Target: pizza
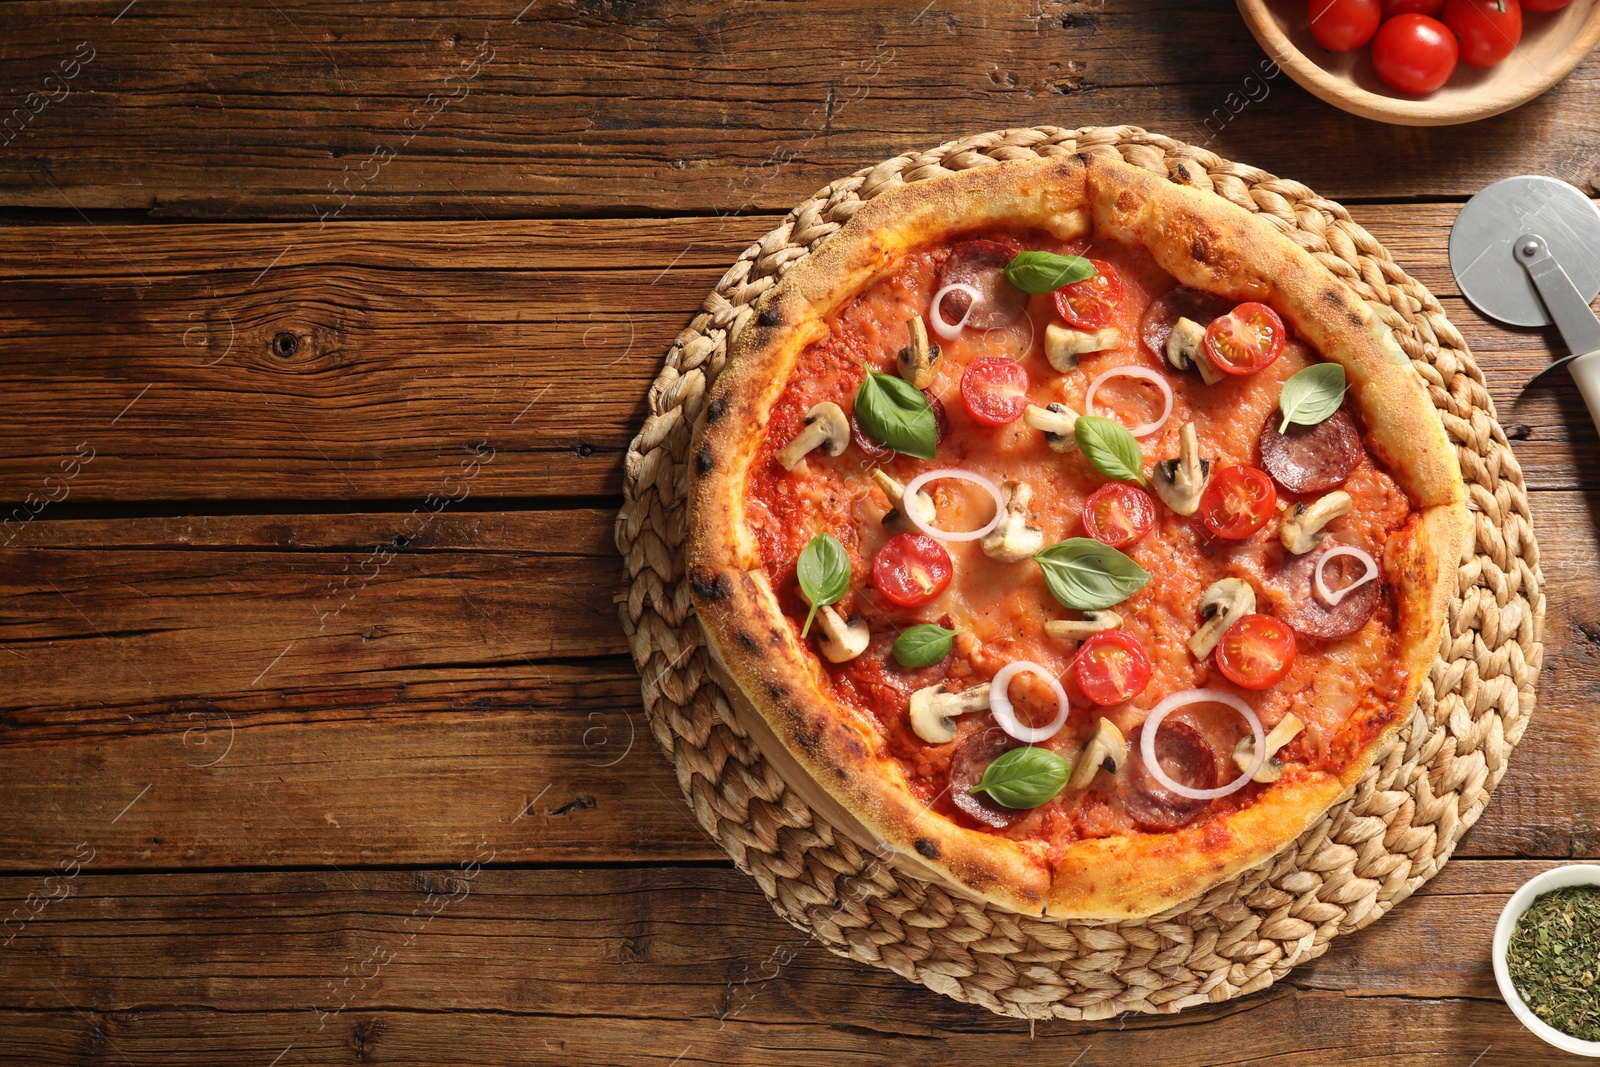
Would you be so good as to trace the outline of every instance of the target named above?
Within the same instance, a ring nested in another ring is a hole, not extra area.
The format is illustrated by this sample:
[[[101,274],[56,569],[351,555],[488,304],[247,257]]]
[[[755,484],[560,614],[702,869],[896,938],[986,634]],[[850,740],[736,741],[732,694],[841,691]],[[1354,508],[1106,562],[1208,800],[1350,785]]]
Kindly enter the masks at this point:
[[[686,575],[694,606],[737,721],[803,797],[861,843],[910,873],[1018,913],[1104,919],[1150,916],[1193,897],[1288,846],[1355,783],[1412,709],[1434,658],[1471,530],[1460,467],[1421,377],[1371,308],[1272,225],[1216,197],[1114,160],[1082,155],[1000,163],[906,185],[879,195],[778,283],[739,334],[707,399],[691,453]]]

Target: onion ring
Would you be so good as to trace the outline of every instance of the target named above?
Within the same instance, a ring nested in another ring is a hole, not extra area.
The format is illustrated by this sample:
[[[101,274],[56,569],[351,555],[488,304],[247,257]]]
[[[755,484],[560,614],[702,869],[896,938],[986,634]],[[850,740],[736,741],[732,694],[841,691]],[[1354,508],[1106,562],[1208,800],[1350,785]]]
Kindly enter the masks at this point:
[[[1019,660],[1009,663],[998,672],[990,682],[990,708],[996,721],[1009,736],[1026,744],[1034,744],[1046,741],[1055,735],[1066,722],[1070,709],[1065,689],[1053,673],[1037,663]],[[1020,673],[1029,673],[1047,682],[1053,689],[1058,701],[1058,713],[1049,725],[1042,727],[1025,727],[1017,717],[1007,692],[1010,682]]]
[[[1189,799],[1210,800],[1227,796],[1243,788],[1261,767],[1265,758],[1265,733],[1259,718],[1251,707],[1235,694],[1219,689],[1204,688],[1186,690],[1171,694],[1158,703],[1146,719],[1141,729],[1141,751],[1146,768],[1167,790]],[[1195,789],[1173,780],[1160,765],[1155,754],[1155,739],[1161,723],[1172,712],[1191,703],[1223,703],[1239,712],[1250,724],[1254,739],[1254,751],[1249,767],[1241,776],[1229,784],[1211,789]],[[991,703],[995,689],[991,684]]]
[[[917,492],[927,482],[946,478],[967,481],[985,488],[995,501],[996,509],[994,517],[980,529],[968,532],[954,532],[941,530],[924,523],[908,508],[904,509],[907,520],[921,532],[929,536],[949,542],[966,542],[980,539],[986,536],[997,527],[1006,510],[1004,498],[999,487],[988,478],[957,468],[942,468],[926,472],[912,479],[903,490],[904,498],[914,499]]]
[[[1354,590],[1378,578],[1379,568],[1373,556],[1364,550],[1351,546],[1337,545],[1324,552],[1318,560],[1314,573],[1314,588],[1328,607],[1334,607]],[[1366,571],[1359,579],[1337,591],[1330,590],[1326,583],[1324,568],[1329,561],[1342,556],[1349,556],[1364,562]]]
[[[951,340],[958,337],[974,309],[983,301],[983,293],[974,286],[966,283],[956,282],[939,289],[932,298],[929,310],[929,323],[941,338]],[[941,306],[944,296],[953,291],[965,292],[971,299],[967,309],[959,322],[952,324],[946,322],[942,315]]]
[[[1143,367],[1127,365],[1110,368],[1099,375],[1088,386],[1085,396],[1085,412],[1094,415],[1094,398],[1097,390],[1107,380],[1114,377],[1128,377],[1151,381],[1157,386],[1164,398],[1164,409],[1159,418],[1152,422],[1140,424],[1128,430],[1135,438],[1148,436],[1158,431],[1171,416],[1174,406],[1174,398],[1171,386],[1159,372]]]

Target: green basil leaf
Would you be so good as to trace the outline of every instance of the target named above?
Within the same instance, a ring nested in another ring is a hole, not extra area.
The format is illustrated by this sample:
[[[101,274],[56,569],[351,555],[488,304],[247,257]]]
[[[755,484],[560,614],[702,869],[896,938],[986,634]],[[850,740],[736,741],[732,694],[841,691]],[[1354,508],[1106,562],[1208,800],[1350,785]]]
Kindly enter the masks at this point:
[[[1126,428],[1114,420],[1100,416],[1084,415],[1077,419],[1074,428],[1078,448],[1099,472],[1109,478],[1136,482],[1143,487],[1148,484],[1142,473],[1142,452],[1137,441]]]
[[[1284,384],[1280,393],[1279,407],[1284,417],[1279,429],[1280,434],[1285,433],[1290,424],[1314,426],[1330,417],[1341,405],[1346,389],[1346,374],[1342,365],[1334,362],[1323,362],[1308,367],[1291,376]]]
[[[1073,255],[1063,255],[1041,251],[1024,251],[1015,256],[1003,271],[1014,286],[1025,292],[1037,295],[1049,293],[1063,286],[1085,280],[1096,273],[1096,269],[1088,259]]]
[[[797,574],[802,593],[811,606],[800,636],[806,637],[819,607],[838,603],[849,589],[851,570],[849,555],[840,541],[830,533],[823,532],[815,535],[801,552],[797,566]]]
[[[943,660],[950,652],[954,636],[964,631],[947,629],[935,624],[918,624],[901,633],[892,646],[892,653],[897,662],[908,668],[919,668],[931,666]]]
[[[1151,579],[1151,575],[1125,554],[1096,540],[1077,536],[1050,546],[1033,557],[1043,569],[1050,592],[1062,605],[1081,610],[1098,610],[1114,606],[1144,587]]]
[[[1006,807],[1016,809],[1035,808],[1051,800],[1065,787],[1071,773],[1071,763],[1048,749],[1036,747],[1022,747],[1006,751],[989,764],[977,786],[968,789],[969,793],[987,792],[994,801]]]
[[[876,440],[902,453],[927,460],[935,457],[936,425],[931,407],[923,392],[899,377],[869,371],[855,395],[854,414],[863,431]]]

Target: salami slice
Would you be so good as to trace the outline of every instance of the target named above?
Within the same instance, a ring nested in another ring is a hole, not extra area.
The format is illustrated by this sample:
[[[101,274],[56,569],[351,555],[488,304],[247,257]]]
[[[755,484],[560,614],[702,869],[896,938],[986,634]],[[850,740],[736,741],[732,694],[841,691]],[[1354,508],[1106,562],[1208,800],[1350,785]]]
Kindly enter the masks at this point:
[[[982,824],[996,828],[1008,827],[1030,814],[1030,809],[1012,809],[999,804],[985,793],[969,793],[981,780],[990,763],[1008,750],[1021,744],[997,727],[973,735],[958,748],[952,757],[950,768],[950,792],[952,801],[959,810]]]
[[[1180,286],[1154,299],[1146,310],[1142,323],[1141,334],[1144,345],[1157,358],[1166,363],[1166,347],[1174,325],[1180,317],[1186,317],[1204,326],[1209,325],[1212,320],[1230,311],[1233,305],[1225,299],[1201,290]]]
[[[1276,614],[1303,636],[1325,640],[1342,639],[1360,630],[1382,602],[1382,580],[1374,580],[1354,589],[1331,607],[1321,601],[1314,589],[1315,568],[1323,553],[1336,545],[1327,541],[1316,550],[1297,556],[1287,554],[1282,566],[1267,579],[1267,595],[1273,602]],[[1365,570],[1364,563],[1352,557],[1342,556],[1331,561],[1324,574],[1328,586],[1335,591],[1356,580]]]
[[[1124,810],[1137,826],[1149,832],[1172,832],[1191,822],[1209,806],[1209,801],[1184,797],[1166,788],[1149,772],[1139,755],[1139,745],[1130,739],[1130,761],[1118,777],[1119,795]],[[1182,722],[1169,719],[1162,723],[1154,745],[1163,770],[1174,780],[1197,789],[1213,789],[1218,784],[1217,755],[1198,730]]]
[[[1014,286],[1004,274],[1004,269],[1021,248],[1020,244],[1012,240],[973,239],[957,245],[939,270],[937,284],[939,289],[958,283],[970,284],[983,295],[966,322],[967,327],[983,330],[1005,327],[1019,320],[1026,310],[1028,294]],[[961,320],[973,299],[961,290],[945,294],[940,313],[947,323],[953,324]]]
[[[1351,417],[1341,408],[1330,417],[1314,426],[1291,425],[1284,434],[1278,433],[1283,418],[1275,408],[1263,426],[1258,438],[1262,467],[1284,488],[1293,493],[1320,493],[1335,488],[1346,480],[1359,464],[1363,455],[1359,434]]]

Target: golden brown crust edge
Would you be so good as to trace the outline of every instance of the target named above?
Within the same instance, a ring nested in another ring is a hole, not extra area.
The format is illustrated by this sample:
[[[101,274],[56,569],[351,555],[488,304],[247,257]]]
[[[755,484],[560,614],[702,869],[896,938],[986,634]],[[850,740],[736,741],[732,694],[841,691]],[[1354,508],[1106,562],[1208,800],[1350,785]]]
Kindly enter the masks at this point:
[[[862,845],[886,844],[896,851],[903,867],[1013,911],[1104,918],[1136,917],[1161,911],[1268,857],[1291,839],[1284,823],[1304,829],[1364,771],[1373,753],[1404,718],[1434,654],[1460,551],[1407,558],[1401,637],[1413,682],[1394,722],[1342,776],[1320,775],[1280,783],[1261,801],[1221,822],[1225,849],[1196,848],[1210,824],[1172,835],[1077,843],[1052,873],[1044,867],[1043,847],[969,830],[927,813],[903,786],[897,765],[876,762],[862,732],[825,708],[818,671],[780,613],[743,520],[743,490],[750,462],[797,356],[821,332],[817,322],[867,284],[899,252],[942,234],[998,223],[1049,223],[1065,238],[1084,232],[1091,203],[1099,231],[1149,246],[1166,269],[1187,284],[1273,303],[1311,343],[1346,366],[1372,440],[1413,498],[1458,517],[1424,525],[1439,544],[1464,527],[1460,472],[1438,417],[1421,421],[1431,432],[1415,440],[1417,404],[1433,410],[1415,370],[1391,360],[1398,347],[1359,300],[1303,250],[1233,205],[1114,161],[1076,157],[1006,163],[906,186],[873,200],[815,255],[789,272],[733,347],[727,367],[713,388],[692,449],[688,559],[691,591],[710,645],[747,702],[808,780],[802,794],[817,801],[819,785]],[[1152,879],[1152,859],[1164,864],[1160,880]],[[1093,865],[1094,877],[1075,877],[1072,871]]]

